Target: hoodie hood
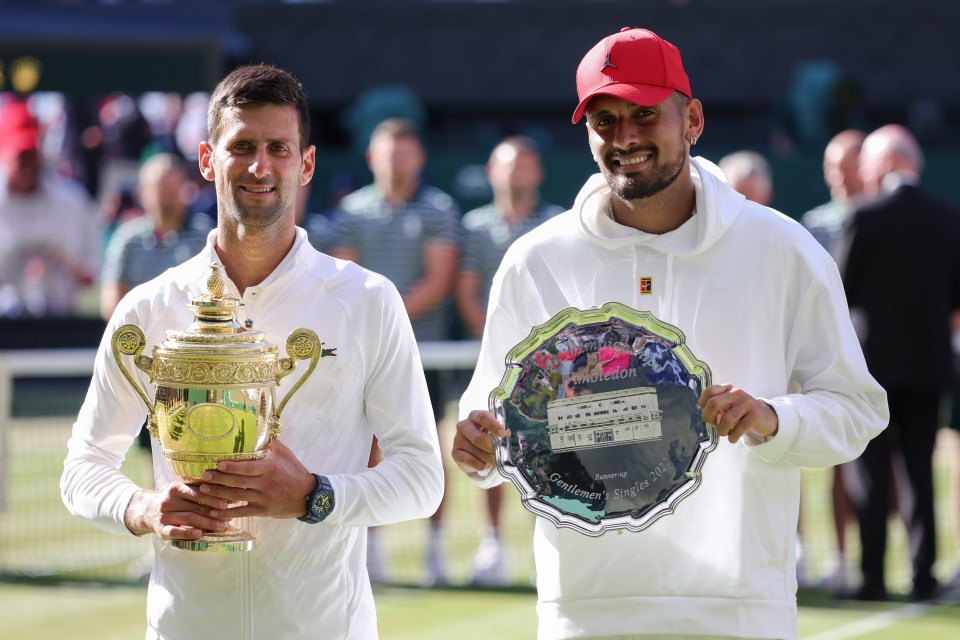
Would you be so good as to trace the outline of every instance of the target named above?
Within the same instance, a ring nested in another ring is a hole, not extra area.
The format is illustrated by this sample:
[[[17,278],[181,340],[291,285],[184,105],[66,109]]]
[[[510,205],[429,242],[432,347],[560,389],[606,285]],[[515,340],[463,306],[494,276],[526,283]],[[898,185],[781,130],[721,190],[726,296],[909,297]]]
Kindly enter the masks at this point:
[[[595,174],[589,179],[576,197],[573,209],[577,216],[580,233],[594,243],[605,248],[613,248],[639,244],[653,250],[672,255],[695,255],[708,249],[727,232],[739,216],[745,197],[731,188],[722,172],[716,165],[701,157],[691,158],[689,164],[691,178],[695,186],[697,215],[676,230],[660,235],[648,233],[616,223],[606,214],[611,195],[610,188],[602,174]]]

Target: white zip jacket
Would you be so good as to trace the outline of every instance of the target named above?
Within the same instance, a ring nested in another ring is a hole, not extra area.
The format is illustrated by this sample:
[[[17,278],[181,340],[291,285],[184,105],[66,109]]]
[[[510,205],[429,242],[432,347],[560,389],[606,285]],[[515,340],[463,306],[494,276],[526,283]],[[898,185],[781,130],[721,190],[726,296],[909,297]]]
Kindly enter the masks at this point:
[[[605,213],[611,193],[602,175],[591,176],[571,209],[518,240],[508,251],[495,278],[477,371],[460,403],[460,415],[488,406],[488,396],[503,377],[505,355],[536,326],[566,307],[591,308],[613,300],[650,314],[681,329],[693,354],[711,367],[713,383],[730,383],[773,405],[779,417],[779,432],[767,441],[746,437],[734,446],[723,438],[705,462],[701,486],[677,505],[676,511],[641,532],[609,532],[595,539],[537,518],[534,541],[537,575],[540,640],[635,634],[728,636],[752,638],[795,638],[797,631],[795,543],[802,466],[825,467],[855,458],[888,421],[885,392],[869,374],[851,324],[836,264],[804,228],[775,211],[747,200],[729,186],[718,168],[702,158],[690,159],[698,213],[676,231],[656,236],[614,223]],[[652,276],[652,294],[640,294],[639,278]],[[486,487],[504,480],[498,473],[476,481]]]
[[[287,335],[301,326],[315,331],[326,348],[336,348],[336,356],[322,357],[311,377],[289,401],[281,416],[283,441],[310,471],[327,476],[335,492],[335,509],[323,523],[308,524],[292,519],[246,518],[237,522],[256,536],[253,552],[213,553],[180,551],[154,536],[156,554],[148,592],[148,639],[189,640],[204,638],[306,639],[376,639],[376,614],[366,567],[366,527],[428,516],[438,507],[443,491],[443,477],[436,430],[414,335],[399,294],[389,280],[355,265],[317,252],[298,228],[295,246],[264,283],[247,289],[242,297],[244,317],[283,353]],[[131,535],[123,523],[124,510],[138,487],[118,470],[146,415],[146,406],[116,367],[110,348],[112,332],[123,323],[135,323],[145,331],[148,354],[165,339],[166,329],[184,329],[193,321],[188,299],[204,292],[209,263],[220,261],[213,247],[214,230],[200,255],[131,291],[112,317],[98,352],[92,382],[69,441],[61,487],[64,502],[72,513],[107,531]],[[161,487],[177,479],[154,443],[155,485]],[[299,361],[296,371],[283,378],[275,394],[278,403],[305,370],[306,361]],[[385,460],[373,469],[366,468],[373,436],[377,435]],[[156,387],[129,361],[127,367],[152,397]]]

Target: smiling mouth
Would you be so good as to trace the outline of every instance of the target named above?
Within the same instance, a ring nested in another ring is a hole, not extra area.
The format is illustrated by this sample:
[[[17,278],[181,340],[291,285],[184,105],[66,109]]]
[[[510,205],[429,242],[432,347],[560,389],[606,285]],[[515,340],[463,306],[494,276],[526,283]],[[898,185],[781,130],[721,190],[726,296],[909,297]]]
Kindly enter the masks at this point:
[[[241,186],[241,190],[254,194],[263,194],[268,193],[274,191],[274,188],[265,186],[261,187]]]
[[[617,157],[613,158],[613,163],[617,166],[626,168],[629,167],[634,167],[648,162],[653,158],[652,154],[646,153],[634,155],[627,157]]]

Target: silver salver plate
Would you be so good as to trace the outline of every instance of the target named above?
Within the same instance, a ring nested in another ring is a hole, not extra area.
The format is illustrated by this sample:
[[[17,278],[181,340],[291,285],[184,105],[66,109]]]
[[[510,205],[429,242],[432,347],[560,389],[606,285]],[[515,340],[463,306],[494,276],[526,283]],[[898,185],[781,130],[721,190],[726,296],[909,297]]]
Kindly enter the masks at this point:
[[[495,439],[497,469],[519,489],[524,507],[538,515],[592,537],[613,529],[642,530],[669,513],[701,483],[701,469],[708,453],[716,447],[717,433],[703,422],[697,402],[703,389],[711,384],[710,368],[691,353],[680,330],[646,313],[612,302],[591,310],[566,309],[531,330],[530,335],[506,355],[506,370],[500,385],[490,394],[490,408],[512,435]]]

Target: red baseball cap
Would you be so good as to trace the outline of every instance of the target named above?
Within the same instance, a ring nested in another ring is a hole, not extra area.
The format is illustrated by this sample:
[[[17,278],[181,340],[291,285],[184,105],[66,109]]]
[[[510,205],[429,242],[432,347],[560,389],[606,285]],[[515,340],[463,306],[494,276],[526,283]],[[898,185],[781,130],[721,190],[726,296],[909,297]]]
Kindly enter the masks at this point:
[[[575,125],[582,117],[588,103],[594,96],[602,94],[620,97],[638,105],[651,106],[661,103],[675,91],[680,91],[688,97],[692,97],[689,80],[683,68],[679,50],[672,44],[646,29],[625,27],[618,33],[604,38],[587,53],[579,65],[576,78],[579,103],[571,120]]]
[[[17,100],[9,103],[0,110],[0,149],[16,154],[37,149],[39,145],[40,134],[38,121],[30,112],[26,104]]]
[[[39,149],[39,132],[36,130],[22,130],[3,135],[0,141],[0,148],[14,156],[25,152]]]

